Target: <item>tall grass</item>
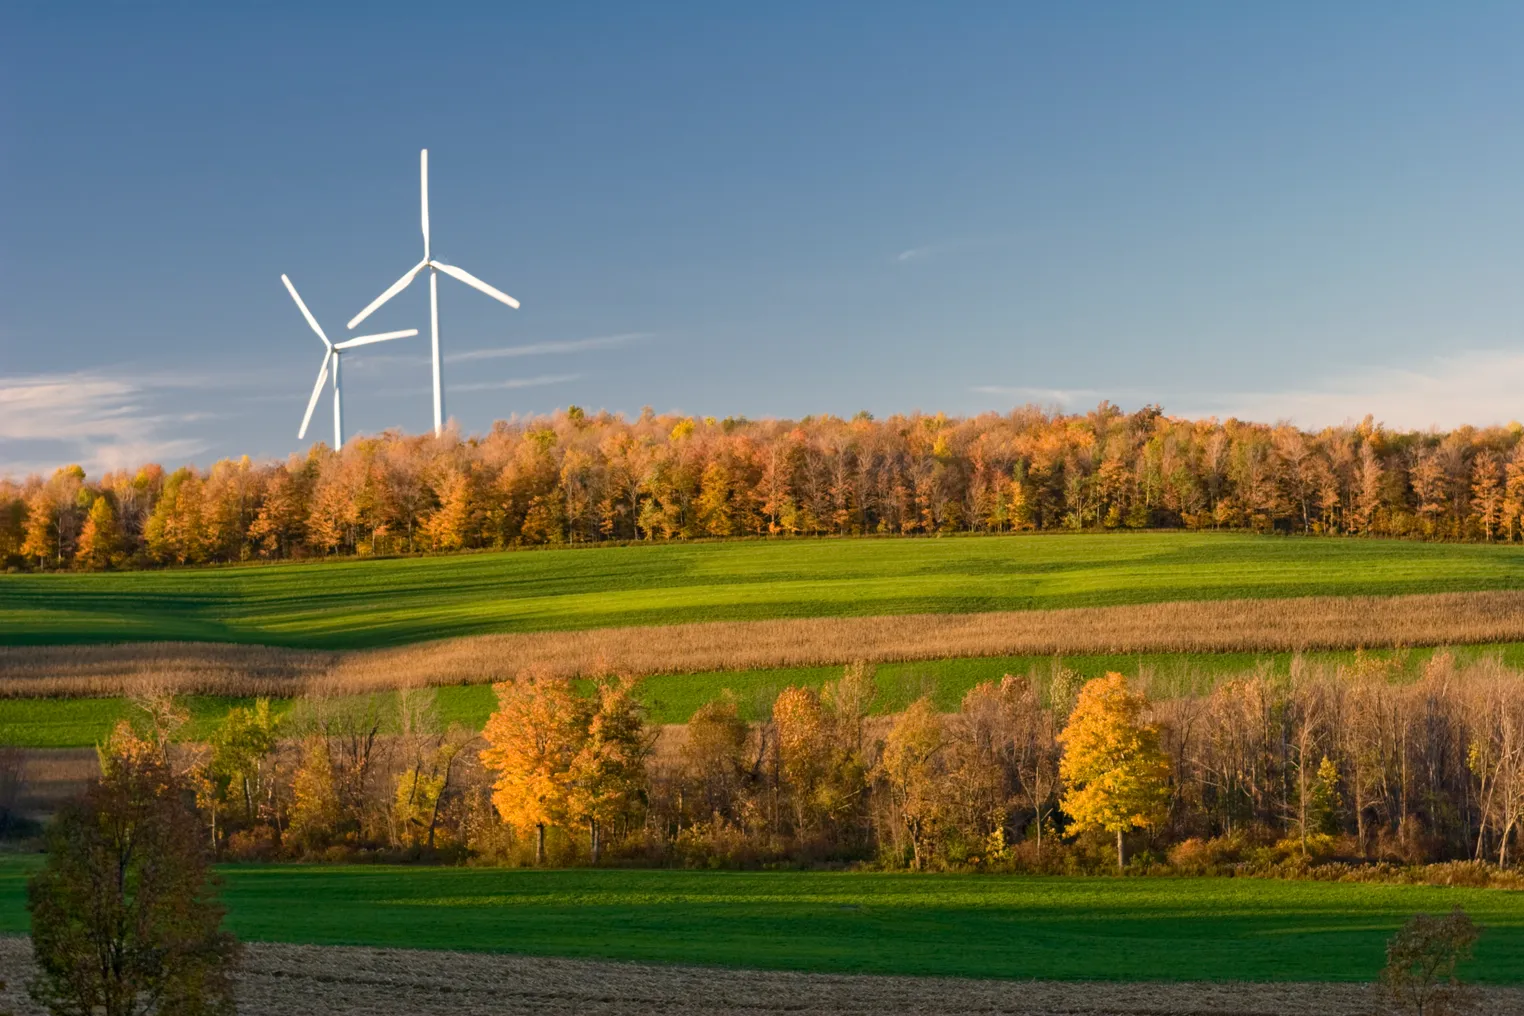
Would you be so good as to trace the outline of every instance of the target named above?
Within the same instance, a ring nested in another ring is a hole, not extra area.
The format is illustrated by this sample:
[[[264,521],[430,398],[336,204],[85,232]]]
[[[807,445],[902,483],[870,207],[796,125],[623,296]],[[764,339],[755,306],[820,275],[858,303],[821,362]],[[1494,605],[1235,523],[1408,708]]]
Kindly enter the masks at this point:
[[[0,696],[67,697],[120,695],[150,687],[179,694],[233,695],[353,694],[406,687],[488,683],[533,670],[576,677],[611,671],[648,675],[834,665],[859,660],[877,663],[970,657],[1158,653],[1298,652],[1333,649],[1450,645],[1524,641],[1524,592],[1505,591],[1381,597],[1332,597],[1183,602],[1036,611],[738,621],[476,636],[395,648],[344,653],[199,643],[163,643],[54,647],[0,647]]]
[[[0,647],[0,696],[75,697],[102,697],[144,691],[163,691],[174,694],[251,695],[293,695],[342,662],[338,653],[213,643],[176,642],[26,647]]]

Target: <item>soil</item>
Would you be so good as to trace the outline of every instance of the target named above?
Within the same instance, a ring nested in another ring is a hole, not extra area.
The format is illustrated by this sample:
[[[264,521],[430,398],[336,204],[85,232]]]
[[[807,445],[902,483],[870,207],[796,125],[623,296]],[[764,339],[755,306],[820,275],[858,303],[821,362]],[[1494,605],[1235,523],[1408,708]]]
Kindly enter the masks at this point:
[[[662,1013],[677,1016],[758,1016],[769,1013],[869,1016],[908,1012],[921,1016],[1269,1016],[1366,1016],[1383,1010],[1369,985],[1341,984],[1034,982],[835,975],[647,965],[596,961],[375,948],[249,944],[239,980],[239,1012],[247,1016],[323,1013],[329,1015],[404,1013],[413,1016],[482,1016],[500,1014],[603,1016],[610,1014]],[[0,994],[0,1007],[21,1016],[41,1013],[26,997],[24,985],[31,973],[29,940],[0,936],[0,974],[8,984]],[[1524,1013],[1524,988],[1489,989],[1479,994],[1477,1013]]]

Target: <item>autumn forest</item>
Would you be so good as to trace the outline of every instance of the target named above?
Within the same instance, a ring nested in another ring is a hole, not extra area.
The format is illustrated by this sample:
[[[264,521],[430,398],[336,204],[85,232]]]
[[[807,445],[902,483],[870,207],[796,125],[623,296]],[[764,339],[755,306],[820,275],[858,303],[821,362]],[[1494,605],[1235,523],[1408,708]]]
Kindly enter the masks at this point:
[[[747,536],[894,534],[1142,528],[1375,535],[1436,540],[1515,540],[1524,535],[1524,427],[1395,433],[1371,421],[1309,433],[1289,425],[1175,418],[1153,406],[1128,414],[1105,402],[1092,412],[1069,415],[1030,407],[969,418],[923,415],[754,421],[641,414],[637,419],[571,408],[549,416],[498,425],[481,437],[415,437],[393,432],[352,440],[339,452],[320,443],[285,462],[218,461],[208,469],[147,464],[91,478],[75,465],[50,476],[0,480],[0,559],[13,567],[99,569],[353,555],[415,554],[522,545]]]

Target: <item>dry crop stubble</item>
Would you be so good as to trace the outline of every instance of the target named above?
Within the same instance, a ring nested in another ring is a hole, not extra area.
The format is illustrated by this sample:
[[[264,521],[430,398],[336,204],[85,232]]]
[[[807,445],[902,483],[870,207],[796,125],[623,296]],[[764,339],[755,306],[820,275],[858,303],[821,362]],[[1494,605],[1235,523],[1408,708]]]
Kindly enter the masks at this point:
[[[1496,591],[1379,597],[1322,597],[1184,602],[1052,610],[719,622],[475,636],[390,649],[330,652],[202,643],[150,643],[53,647],[0,647],[0,696],[50,697],[125,695],[149,687],[180,694],[249,695],[353,694],[409,687],[489,683],[532,670],[576,677],[611,671],[642,675],[908,661],[988,656],[1162,653],[1265,652],[1459,645],[1524,641],[1524,591]]]

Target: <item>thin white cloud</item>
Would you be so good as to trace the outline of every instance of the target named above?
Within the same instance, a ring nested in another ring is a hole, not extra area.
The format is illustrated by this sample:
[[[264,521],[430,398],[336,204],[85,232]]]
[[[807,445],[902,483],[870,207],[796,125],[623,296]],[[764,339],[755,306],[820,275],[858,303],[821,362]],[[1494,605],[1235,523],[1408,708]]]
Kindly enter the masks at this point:
[[[205,380],[181,374],[139,375],[84,371],[65,374],[0,377],[0,475],[16,476],[51,470],[66,461],[80,463],[92,476],[109,469],[132,467],[151,460],[174,460],[194,456],[209,447],[201,438],[174,436],[171,430],[207,417],[198,413],[167,413],[152,404],[160,391],[204,385]],[[49,447],[47,459],[26,457],[25,448]]]
[[[979,385],[971,388],[975,393],[1005,396],[1021,402],[1045,405],[1054,405],[1067,410],[1083,405],[1093,405],[1106,397],[1100,390],[1086,389],[1061,389],[1019,386]]]
[[[524,356],[565,354],[618,347],[651,337],[652,333],[632,332],[573,340],[547,341],[517,346],[476,350],[446,355],[444,360],[451,363]]]
[[[1268,422],[1284,420],[1309,429],[1337,425],[1370,415],[1391,428],[1401,430],[1452,429],[1461,425],[1490,426],[1524,418],[1524,353],[1484,349],[1435,358],[1421,365],[1343,371],[1308,385],[1277,390],[1217,391],[1124,388],[1110,389],[1051,389],[1021,386],[972,385],[972,392],[1073,410],[1090,407],[1105,399],[1131,404],[1160,403],[1173,415],[1195,418],[1214,416]]]
[[[560,374],[558,375],[545,375],[529,378],[516,378],[498,382],[478,383],[450,386],[450,391],[461,392],[520,389],[572,382],[580,379],[580,374]]]
[[[894,263],[902,265],[925,262],[945,256],[975,250],[1004,246],[1016,238],[1012,235],[1001,235],[962,238],[941,241],[913,247],[901,251],[893,257]]]
[[[1487,426],[1501,424],[1524,417],[1524,353],[1497,350],[1471,351],[1437,358],[1409,368],[1383,367],[1347,372],[1310,386],[1280,391],[1252,391],[1217,395],[1200,393],[1178,399],[1181,409],[1195,415],[1236,416],[1243,419],[1264,420],[1286,419],[1305,427],[1335,425],[1370,414],[1387,425],[1401,430],[1448,429],[1463,425]]]
[[[446,383],[446,393],[507,390],[536,387],[570,382],[580,380],[583,375],[577,374],[555,374],[524,378],[513,378],[496,382],[478,382],[460,385]],[[426,394],[431,390],[426,386],[416,388],[384,390],[375,394],[389,396],[408,396]]]

